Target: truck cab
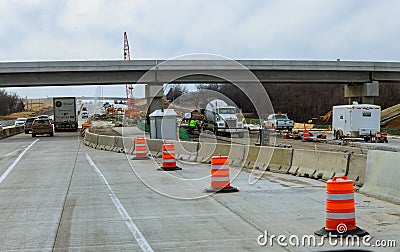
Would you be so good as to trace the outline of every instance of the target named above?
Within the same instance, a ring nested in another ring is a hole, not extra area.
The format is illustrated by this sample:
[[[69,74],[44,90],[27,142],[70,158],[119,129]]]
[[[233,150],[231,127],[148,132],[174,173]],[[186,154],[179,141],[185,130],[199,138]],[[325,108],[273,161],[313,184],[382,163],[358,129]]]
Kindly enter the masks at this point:
[[[205,117],[204,124],[203,128],[208,129],[214,132],[214,134],[238,134],[240,138],[243,136],[245,131],[244,126],[242,121],[238,119],[236,112],[236,107],[227,105],[227,103],[221,100],[213,100],[207,104],[205,111]]]

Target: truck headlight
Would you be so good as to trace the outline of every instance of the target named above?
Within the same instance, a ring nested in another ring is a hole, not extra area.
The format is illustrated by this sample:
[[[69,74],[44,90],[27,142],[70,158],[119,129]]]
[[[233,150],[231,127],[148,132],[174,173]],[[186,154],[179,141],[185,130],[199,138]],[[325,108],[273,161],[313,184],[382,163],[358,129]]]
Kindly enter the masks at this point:
[[[243,127],[243,123],[242,122],[239,122],[237,123],[238,127],[241,127],[239,128]]]
[[[223,123],[218,123],[218,127],[224,127],[225,125],[225,123],[221,122]]]

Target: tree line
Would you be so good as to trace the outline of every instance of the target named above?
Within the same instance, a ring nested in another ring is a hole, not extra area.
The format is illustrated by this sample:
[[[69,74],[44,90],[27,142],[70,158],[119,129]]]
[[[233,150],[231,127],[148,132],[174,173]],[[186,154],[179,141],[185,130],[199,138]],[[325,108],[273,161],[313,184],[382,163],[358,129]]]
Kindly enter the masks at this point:
[[[311,119],[318,119],[327,113],[332,110],[332,106],[348,104],[348,100],[344,96],[344,84],[264,84],[263,85],[268,94],[273,106],[275,112],[287,113],[289,117],[297,122],[306,122]],[[221,93],[231,99],[241,109],[243,113],[256,113],[255,108],[245,93],[235,86],[231,84],[196,84],[197,90],[208,89]],[[375,98],[375,104],[379,105],[384,109],[400,103],[400,85],[393,83],[380,83],[380,96]],[[170,91],[168,99],[184,94],[188,91],[183,89],[176,84]]]
[[[24,110],[24,104],[21,98],[15,93],[9,93],[2,89],[0,89],[0,116],[3,116],[11,114],[11,113],[20,112]]]

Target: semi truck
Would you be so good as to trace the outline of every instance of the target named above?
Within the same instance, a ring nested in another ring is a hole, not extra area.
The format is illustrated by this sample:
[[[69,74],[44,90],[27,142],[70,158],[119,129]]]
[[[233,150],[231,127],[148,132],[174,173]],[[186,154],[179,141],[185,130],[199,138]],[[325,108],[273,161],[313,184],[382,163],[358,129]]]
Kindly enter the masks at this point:
[[[365,104],[359,104],[355,102],[351,105],[343,105],[333,106],[332,119],[332,128],[334,135],[335,139],[352,138],[362,138],[367,141],[373,140],[383,142],[387,142],[386,133],[380,133],[380,125],[381,107],[377,105]]]
[[[55,131],[77,131],[78,127],[78,119],[76,113],[76,98],[74,97],[56,97],[58,98],[53,98],[54,120],[54,127]]]
[[[209,102],[203,112],[204,115],[203,130],[208,130],[212,131],[215,135],[233,134],[237,134],[241,137],[243,137],[245,131],[244,126],[242,121],[238,119],[236,112],[236,106],[230,106],[223,100],[216,99]]]

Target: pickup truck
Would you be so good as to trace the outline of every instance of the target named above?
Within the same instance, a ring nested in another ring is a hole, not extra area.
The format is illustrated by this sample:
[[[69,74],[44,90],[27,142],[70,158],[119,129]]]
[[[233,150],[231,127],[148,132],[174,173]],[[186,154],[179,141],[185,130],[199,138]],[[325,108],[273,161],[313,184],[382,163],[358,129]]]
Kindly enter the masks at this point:
[[[287,130],[290,132],[291,132],[294,126],[294,124],[293,120],[288,119],[287,114],[270,114],[264,122],[265,127],[270,129],[281,130]]]

